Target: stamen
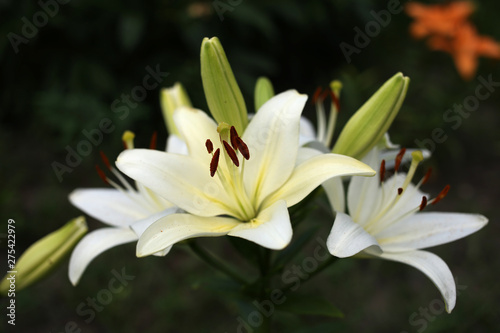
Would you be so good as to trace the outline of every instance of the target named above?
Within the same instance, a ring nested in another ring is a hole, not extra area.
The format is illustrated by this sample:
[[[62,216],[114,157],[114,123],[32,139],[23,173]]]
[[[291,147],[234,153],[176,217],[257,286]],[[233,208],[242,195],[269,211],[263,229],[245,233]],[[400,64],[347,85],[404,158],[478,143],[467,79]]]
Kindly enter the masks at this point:
[[[321,87],[317,87],[317,88],[313,96],[312,100],[312,104],[315,105],[317,102],[319,97],[320,97],[322,90],[322,88]]]
[[[211,154],[213,151],[213,144],[210,139],[207,139],[205,145],[209,154]]]
[[[385,160],[382,160],[379,173],[380,178],[380,182],[381,184],[384,180],[385,176]]]
[[[231,145],[234,150],[237,150],[238,146],[236,141],[239,137],[236,130],[234,126],[231,126],[230,131],[230,137]]]
[[[432,168],[429,168],[422,180],[421,183],[422,185],[426,183],[429,179],[431,175],[432,171]]]
[[[427,200],[426,196],[423,196],[422,199],[419,210],[421,211],[425,208],[427,204]]]
[[[334,91],[330,90],[330,96],[335,106],[335,111],[338,112],[340,111],[340,103],[339,99],[335,93]]]
[[[223,144],[226,151],[229,156],[236,167],[240,166],[239,165],[239,162],[235,152],[227,142],[228,141],[223,140]]]
[[[450,188],[450,185],[446,185],[443,189],[438,195],[432,202],[431,204],[434,205],[436,204],[444,198],[447,194]]]
[[[246,160],[249,160],[250,156],[249,150],[248,147],[240,137],[237,137],[236,142],[238,149],[243,156]]]
[[[398,195],[401,195],[403,192],[403,188],[399,187],[401,188],[398,188],[397,192],[398,190]]]
[[[154,131],[151,138],[150,142],[150,146],[149,149],[154,150],[156,149],[157,141],[157,131]]]
[[[96,170],[100,178],[108,185],[109,185],[108,179],[107,178],[103,170],[97,165],[96,166],[95,165],[96,169]]]
[[[103,162],[109,170],[111,170],[111,166],[109,160],[106,155],[105,155],[103,151],[100,151],[100,155]]]
[[[319,98],[320,101],[324,101],[325,98],[330,94],[330,90],[329,89],[325,89]]]
[[[402,148],[398,154],[395,159],[395,172],[397,172],[399,168],[403,157],[406,151],[406,148]]]
[[[219,159],[220,151],[219,147],[215,152],[212,158],[210,165],[210,172],[212,178],[215,174],[217,170]],[[207,141],[209,141],[208,139]]]

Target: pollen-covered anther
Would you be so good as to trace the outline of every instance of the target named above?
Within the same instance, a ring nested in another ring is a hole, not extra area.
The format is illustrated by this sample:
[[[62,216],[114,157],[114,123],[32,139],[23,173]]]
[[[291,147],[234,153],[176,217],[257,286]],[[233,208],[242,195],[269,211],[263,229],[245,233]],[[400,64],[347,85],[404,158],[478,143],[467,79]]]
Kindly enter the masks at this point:
[[[210,139],[207,139],[205,143],[205,145],[209,154],[212,154],[213,150],[213,144]]]
[[[395,172],[397,172],[401,164],[402,160],[403,157],[406,151],[406,148],[402,148],[397,155],[395,159],[395,168],[394,166]]]
[[[212,178],[215,174],[217,170],[218,164],[219,163],[220,149],[218,148],[215,152],[213,156],[210,164],[210,174]],[[211,140],[207,140],[207,142],[209,141]]]
[[[419,209],[421,212],[427,205],[427,197],[425,196],[423,196],[422,199]]]
[[[381,184],[384,180],[385,176],[385,170],[386,172],[385,165],[385,160],[382,160],[381,162],[379,174],[380,178],[380,182]]]
[[[109,160],[106,155],[105,155],[103,151],[100,151],[100,156],[103,162],[108,169],[109,170],[111,170],[111,166]]]
[[[154,150],[156,149],[157,143],[157,133],[158,132],[154,131],[151,138],[150,143],[149,149]]]
[[[426,184],[430,177],[432,172],[432,168],[429,168],[422,180],[422,185],[425,184]]]
[[[246,160],[249,160],[250,156],[250,153],[248,147],[243,140],[239,137],[237,137],[236,142],[238,149],[242,155]]]
[[[237,142],[237,138],[239,138],[238,134],[234,126],[231,126],[230,131],[230,137],[231,145],[234,150],[236,150],[238,149]]]
[[[99,176],[105,183],[109,185],[110,184],[103,170],[97,165],[95,167],[97,172]]]
[[[436,204],[444,198],[447,194],[450,188],[450,185],[446,185],[443,189],[436,197],[432,202],[431,204],[434,205]]]
[[[312,100],[312,104],[315,105],[318,101],[318,100],[320,97],[322,93],[322,89],[321,87],[317,87],[317,88],[313,96]]]
[[[401,187],[399,187],[397,191],[399,196],[400,195],[403,193],[403,188]]]
[[[239,161],[236,155],[236,153],[227,141],[224,140],[223,143],[225,149],[228,155],[236,167],[239,167]]]

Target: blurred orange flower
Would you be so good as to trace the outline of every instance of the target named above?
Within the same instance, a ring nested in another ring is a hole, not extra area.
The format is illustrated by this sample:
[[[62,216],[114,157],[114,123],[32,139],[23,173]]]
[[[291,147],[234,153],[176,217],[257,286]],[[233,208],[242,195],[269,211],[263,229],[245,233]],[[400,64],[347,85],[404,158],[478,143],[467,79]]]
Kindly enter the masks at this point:
[[[415,38],[419,39],[428,37],[428,44],[431,49],[450,53],[454,59],[455,65],[462,78],[469,81],[474,75],[478,65],[478,57],[482,56],[500,60],[500,44],[491,38],[479,35],[475,27],[467,20],[470,14],[475,10],[471,3],[464,1],[459,1],[441,5],[425,5],[418,3],[410,3],[405,6],[406,13],[415,19],[410,28],[410,34]]]

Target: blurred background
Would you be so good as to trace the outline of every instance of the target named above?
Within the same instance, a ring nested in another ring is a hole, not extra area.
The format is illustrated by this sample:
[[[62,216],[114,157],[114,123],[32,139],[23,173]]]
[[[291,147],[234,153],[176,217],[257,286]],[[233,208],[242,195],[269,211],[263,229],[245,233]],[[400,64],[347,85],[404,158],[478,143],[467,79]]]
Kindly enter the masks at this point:
[[[362,31],[375,19],[373,14],[388,9],[389,2],[364,0],[298,1],[231,0],[197,1],[125,1],[67,0],[26,1],[0,0],[0,61],[1,75],[0,106],[0,166],[2,217],[0,224],[0,254],[5,259],[7,219],[16,220],[16,253],[20,253],[32,243],[82,213],[68,203],[68,195],[73,189],[104,186],[95,171],[101,149],[113,160],[122,150],[121,135],[126,128],[136,132],[136,147],[146,147],[153,132],[157,131],[162,150],[167,136],[159,105],[159,89],[182,81],[196,107],[207,110],[200,77],[199,52],[203,37],[219,36],[250,110],[253,110],[253,89],[258,76],[270,77],[277,93],[292,88],[311,96],[318,86],[326,87],[333,78],[344,82],[337,132],[350,116],[386,80],[398,71],[412,79],[406,99],[390,131],[392,141],[411,148],[431,136],[440,127],[446,138],[441,144],[434,141],[434,154],[420,171],[432,166],[434,173],[424,190],[436,194],[448,183],[452,191],[434,210],[481,213],[491,220],[486,228],[465,239],[431,249],[448,263],[461,289],[452,315],[435,309],[427,319],[420,313],[441,298],[438,291],[423,274],[408,266],[390,262],[344,259],[300,289],[326,297],[346,315],[343,319],[275,312],[274,332],[498,332],[500,309],[498,218],[500,143],[498,135],[500,92],[496,86],[474,111],[453,122],[444,120],[445,112],[474,94],[481,82],[477,77],[500,82],[499,60],[480,58],[476,75],[466,82],[459,74],[449,53],[431,51],[423,40],[414,40],[408,32],[412,19],[401,9],[361,47],[355,43],[357,28]],[[181,246],[175,247],[167,257],[135,259],[135,245],[126,245],[109,250],[92,262],[76,288],[67,279],[67,264],[62,265],[49,278],[16,295],[16,332],[94,332],[236,332],[240,307],[221,293],[213,279],[214,271]],[[65,164],[66,155],[85,138],[83,131],[97,129],[103,117],[111,120],[114,127],[76,166],[58,176],[53,168],[54,162]],[[90,314],[76,310],[108,285],[114,271],[124,270],[134,279],[90,320]],[[474,1],[476,10],[469,18],[480,34],[500,40],[499,1]],[[129,106],[127,116],[112,106],[117,99],[123,107],[122,96],[141,84],[150,67],[169,73],[155,89],[148,90],[142,101]],[[224,238],[202,240],[209,249],[224,257],[230,243]],[[304,113],[315,122],[314,108],[309,102]],[[87,218],[91,230],[102,226],[100,222]],[[345,44],[357,49],[346,57]],[[318,226],[325,237],[331,225]],[[11,330],[3,314],[1,324]],[[242,261],[227,255],[237,266]],[[398,9],[405,3],[390,1]],[[6,260],[2,260],[0,268],[6,272]],[[4,312],[8,299],[0,300]],[[326,207],[320,213],[331,217]],[[237,267],[245,273],[248,267]]]

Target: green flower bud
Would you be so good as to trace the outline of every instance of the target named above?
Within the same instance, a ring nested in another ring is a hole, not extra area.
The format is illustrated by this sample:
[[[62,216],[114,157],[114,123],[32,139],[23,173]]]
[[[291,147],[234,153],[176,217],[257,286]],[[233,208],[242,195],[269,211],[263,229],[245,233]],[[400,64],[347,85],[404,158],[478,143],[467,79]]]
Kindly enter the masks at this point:
[[[402,75],[402,73],[398,73],[384,83],[385,84],[374,93],[349,120],[341,132],[332,152],[349,156],[360,159],[373,147],[377,144],[389,128],[397,114],[401,106],[406,94],[409,82],[409,78]]]
[[[6,295],[10,288],[11,281],[15,281],[15,290],[19,291],[38,281],[52,271],[72,250],[87,231],[87,225],[84,217],[80,216],[70,221],[62,227],[39,240],[30,246],[21,256],[17,261],[15,267],[8,269],[17,273],[8,273],[3,279],[0,284],[0,294]],[[15,280],[10,279],[11,276],[15,276]]]
[[[264,77],[260,77],[257,81],[255,88],[254,97],[255,111],[258,112],[258,111],[263,104],[273,97],[274,97],[275,94],[273,86],[271,82],[268,78]]]
[[[235,127],[238,133],[243,133],[248,123],[247,111],[243,97],[218,37],[214,37],[210,39],[206,38],[202,41],[201,52],[201,73],[203,86],[208,106],[212,115],[217,123],[225,122]]]
[[[184,106],[188,107],[192,107],[189,97],[186,92],[184,88],[181,83],[176,82],[173,87],[167,88],[162,88],[160,95],[160,100],[162,111],[167,129],[170,134],[180,135],[173,120],[173,115],[175,110],[180,107]]]

